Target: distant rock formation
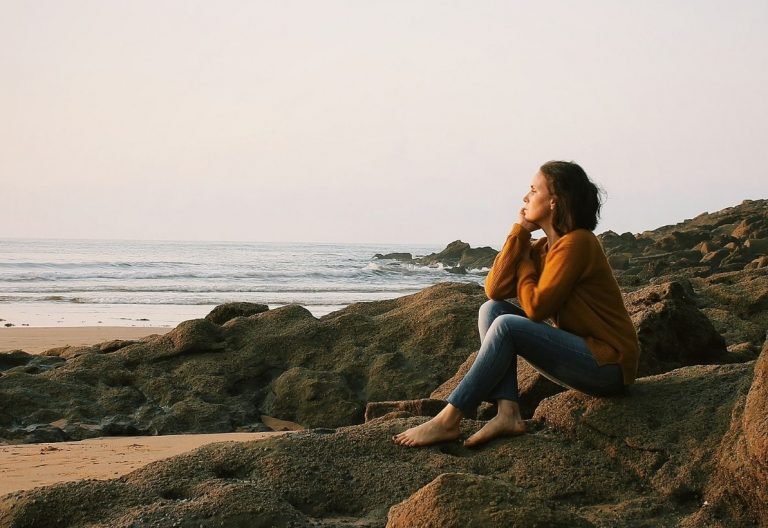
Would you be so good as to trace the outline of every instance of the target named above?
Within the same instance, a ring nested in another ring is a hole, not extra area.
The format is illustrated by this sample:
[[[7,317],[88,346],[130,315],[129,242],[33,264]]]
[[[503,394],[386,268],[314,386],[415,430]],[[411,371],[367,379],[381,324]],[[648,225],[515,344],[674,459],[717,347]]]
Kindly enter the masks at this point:
[[[420,266],[441,266],[451,273],[465,274],[469,270],[480,270],[490,268],[498,252],[490,247],[471,248],[469,244],[459,240],[452,242],[441,252],[414,259],[411,253],[401,253],[377,254],[372,258],[381,259],[390,259]]]

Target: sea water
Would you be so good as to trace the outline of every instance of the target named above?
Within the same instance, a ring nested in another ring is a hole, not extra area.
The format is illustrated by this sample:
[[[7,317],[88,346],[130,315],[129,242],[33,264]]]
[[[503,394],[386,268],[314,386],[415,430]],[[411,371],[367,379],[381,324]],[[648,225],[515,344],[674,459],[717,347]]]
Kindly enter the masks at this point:
[[[266,304],[273,308],[293,303],[300,304],[319,317],[355,302],[389,299],[414,293],[437,282],[458,281],[482,283],[486,270],[472,270],[466,275],[456,275],[439,266],[428,267],[372,258],[376,253],[411,252],[416,257],[439,251],[445,246],[429,245],[413,246],[357,244],[73,240],[0,239],[0,320],[0,325],[32,326],[174,326],[184,320],[203,317],[216,305],[228,302],[243,301]]]

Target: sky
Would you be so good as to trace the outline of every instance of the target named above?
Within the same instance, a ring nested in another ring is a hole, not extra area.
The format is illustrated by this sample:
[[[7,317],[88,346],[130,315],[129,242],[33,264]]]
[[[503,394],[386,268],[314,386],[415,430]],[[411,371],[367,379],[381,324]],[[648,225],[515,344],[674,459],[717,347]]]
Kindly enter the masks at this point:
[[[329,242],[442,245],[456,239],[500,248],[538,166],[552,158],[578,162],[607,193],[598,231],[641,232],[737,204],[746,199],[768,198],[768,172],[764,158],[768,125],[768,1],[518,1],[279,0],[273,1],[111,0],[0,1],[0,238],[75,238]]]

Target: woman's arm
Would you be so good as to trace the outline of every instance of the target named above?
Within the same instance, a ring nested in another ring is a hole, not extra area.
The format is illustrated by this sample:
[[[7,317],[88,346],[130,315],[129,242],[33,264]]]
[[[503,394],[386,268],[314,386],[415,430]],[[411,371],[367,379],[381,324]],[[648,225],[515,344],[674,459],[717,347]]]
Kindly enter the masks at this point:
[[[517,295],[521,306],[530,320],[539,321],[556,315],[571,294],[574,286],[585,272],[592,258],[590,241],[578,232],[574,232],[561,238],[548,252],[544,269],[539,277],[534,263],[529,256],[520,260],[517,271],[518,276]]]
[[[529,255],[531,247],[530,240],[532,234],[519,223],[515,223],[512,228],[501,250],[497,256],[485,280],[485,293],[488,298],[494,300],[501,300],[515,296],[517,292],[517,268],[522,256]]]

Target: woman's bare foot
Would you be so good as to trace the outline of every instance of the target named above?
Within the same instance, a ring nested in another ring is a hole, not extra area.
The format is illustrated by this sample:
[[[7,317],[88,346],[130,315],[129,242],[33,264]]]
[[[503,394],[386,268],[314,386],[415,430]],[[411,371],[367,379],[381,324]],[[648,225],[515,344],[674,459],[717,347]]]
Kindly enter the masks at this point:
[[[392,437],[392,441],[396,444],[409,447],[414,447],[425,446],[440,442],[454,440],[460,437],[460,423],[462,418],[462,414],[457,408],[449,403],[439,414],[421,425],[409,429]]]
[[[526,429],[525,423],[522,419],[499,415],[497,415],[489,421],[478,431],[467,439],[464,443],[464,447],[475,447],[498,437],[520,435],[525,433]]]
[[[458,425],[453,427],[447,427],[434,418],[418,426],[409,429],[392,437],[393,442],[399,445],[411,447],[425,446],[440,442],[454,440],[460,436],[460,429]]]

